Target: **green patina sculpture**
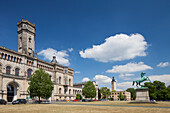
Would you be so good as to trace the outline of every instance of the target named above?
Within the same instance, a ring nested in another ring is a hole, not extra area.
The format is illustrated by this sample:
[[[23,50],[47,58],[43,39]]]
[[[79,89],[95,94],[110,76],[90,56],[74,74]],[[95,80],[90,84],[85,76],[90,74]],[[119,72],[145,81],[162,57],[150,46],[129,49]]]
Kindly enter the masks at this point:
[[[139,86],[141,86],[140,88],[145,88],[143,87],[139,84],[142,82],[146,81],[150,81],[151,83],[151,80],[147,77],[144,75],[147,73],[142,72],[141,74],[141,78],[135,81],[133,81],[133,86],[136,82],[136,85],[139,89],[138,85]]]

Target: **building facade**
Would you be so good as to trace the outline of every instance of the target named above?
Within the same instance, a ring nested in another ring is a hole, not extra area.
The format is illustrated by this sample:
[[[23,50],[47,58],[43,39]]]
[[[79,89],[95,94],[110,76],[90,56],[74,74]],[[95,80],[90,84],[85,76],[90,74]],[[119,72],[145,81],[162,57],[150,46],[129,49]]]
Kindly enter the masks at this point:
[[[55,55],[53,58],[51,62],[48,62],[38,59],[35,53],[35,33],[36,29],[35,25],[31,23],[27,20],[22,19],[21,21],[17,23],[18,29],[18,52],[14,51],[4,47],[0,46],[0,98],[2,98],[10,102],[17,99],[22,98],[26,98],[28,95],[27,88],[28,90],[29,77],[37,70],[41,68],[45,70],[49,74],[54,85],[54,89],[52,93],[51,100],[67,100],[67,99],[71,100],[75,99],[76,93],[74,92],[78,92],[81,93],[81,90],[77,89],[78,88],[73,89],[73,69],[67,67],[59,64],[56,60]]]
[[[83,82],[81,83],[77,83],[73,84],[74,89],[75,88],[78,88],[82,90],[82,88],[85,86],[83,85],[87,82]],[[98,86],[95,81],[92,81],[94,86],[95,86],[96,92],[96,96],[92,99],[97,99],[98,101]],[[85,98],[83,95],[83,100]],[[81,94],[82,96],[82,93]]]
[[[121,100],[119,99],[119,95],[121,92],[124,97],[124,100],[129,101],[131,100],[131,93],[126,91],[116,91],[116,81],[114,77],[113,77],[111,82],[112,88],[111,94],[110,98],[113,98],[113,100]]]

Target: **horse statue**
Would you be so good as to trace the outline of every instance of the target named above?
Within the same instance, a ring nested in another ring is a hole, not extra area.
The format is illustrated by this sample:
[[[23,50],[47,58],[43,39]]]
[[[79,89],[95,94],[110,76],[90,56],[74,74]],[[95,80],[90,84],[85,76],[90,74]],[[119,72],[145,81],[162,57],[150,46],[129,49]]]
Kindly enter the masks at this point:
[[[136,82],[136,86],[138,87],[138,85],[142,87],[140,84],[142,82],[146,81],[150,81],[151,83],[151,80],[147,77],[144,75],[147,73],[142,72],[141,74],[141,78],[135,81],[133,81],[133,86]]]

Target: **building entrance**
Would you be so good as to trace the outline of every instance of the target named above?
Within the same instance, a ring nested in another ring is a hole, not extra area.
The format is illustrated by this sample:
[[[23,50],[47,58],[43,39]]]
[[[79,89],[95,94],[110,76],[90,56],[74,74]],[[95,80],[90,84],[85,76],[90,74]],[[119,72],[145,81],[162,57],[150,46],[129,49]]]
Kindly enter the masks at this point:
[[[7,86],[7,100],[8,102],[12,102],[14,97],[14,86],[10,84]]]

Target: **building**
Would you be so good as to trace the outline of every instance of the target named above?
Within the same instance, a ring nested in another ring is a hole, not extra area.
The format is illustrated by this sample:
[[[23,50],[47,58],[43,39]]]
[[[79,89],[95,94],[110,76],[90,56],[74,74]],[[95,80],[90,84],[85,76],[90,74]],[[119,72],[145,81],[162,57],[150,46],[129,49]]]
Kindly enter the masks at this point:
[[[118,97],[121,92],[123,96],[124,94],[124,100],[129,101],[131,100],[131,93],[126,91],[116,91],[116,81],[114,77],[113,77],[111,82],[112,88],[111,94],[110,98],[113,98],[113,100],[119,100],[119,97]]]
[[[74,89],[75,88],[78,88],[82,90],[82,88],[85,86],[83,85],[87,82],[83,82],[81,83],[77,83],[73,84]],[[94,99],[97,99],[98,101],[98,86],[95,81],[92,81],[94,86],[95,86],[96,90],[96,97],[92,98]],[[83,98],[85,98],[84,95]],[[81,94],[82,96],[82,91]]]
[[[34,24],[31,23],[27,20],[22,19],[21,21],[17,23],[18,29],[18,52],[9,49],[4,47],[0,46],[0,98],[2,98],[10,102],[17,99],[21,98],[25,98],[28,96],[27,89],[29,87],[28,83],[29,81],[29,77],[37,70],[41,68],[42,68],[49,74],[54,85],[54,89],[52,93],[51,100],[61,100],[68,99],[72,100],[75,99],[76,93],[74,93],[80,90],[76,88],[74,90],[73,85],[73,69],[67,67],[59,64],[56,60],[55,55],[53,58],[51,62],[48,62],[38,59],[35,53],[35,32],[36,28]]]

